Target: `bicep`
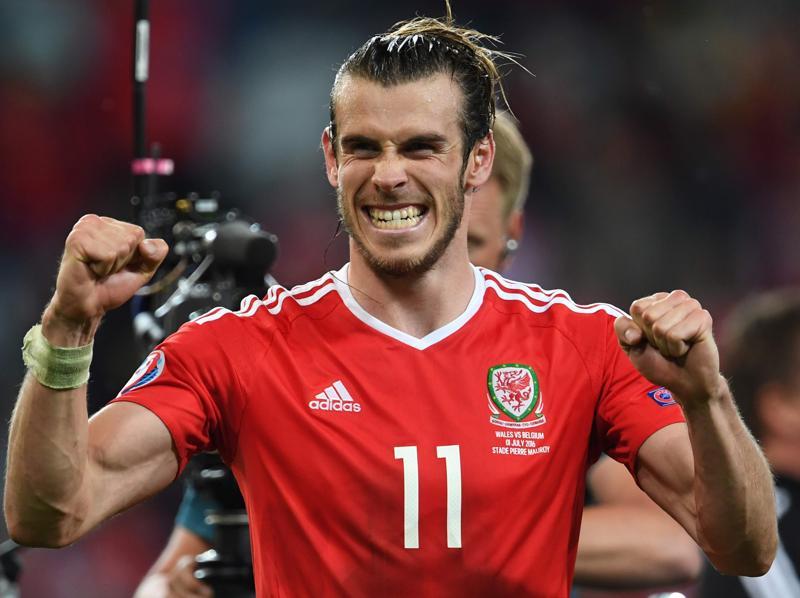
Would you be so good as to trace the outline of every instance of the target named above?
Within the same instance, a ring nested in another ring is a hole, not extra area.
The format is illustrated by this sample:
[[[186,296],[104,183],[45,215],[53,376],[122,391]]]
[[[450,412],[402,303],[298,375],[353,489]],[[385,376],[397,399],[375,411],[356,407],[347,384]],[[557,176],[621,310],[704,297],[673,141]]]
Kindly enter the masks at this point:
[[[652,434],[640,447],[636,464],[636,474],[639,485],[659,506],[670,514],[697,541],[696,520],[696,508],[694,496],[694,462],[686,424],[676,423],[664,427]]]
[[[598,503],[613,504],[653,504],[637,485],[627,468],[622,464],[607,456],[603,456],[598,462],[591,467],[587,475],[587,483],[592,495]]]
[[[89,527],[151,496],[165,487],[174,479],[178,471],[178,460],[170,433],[164,423],[151,411],[137,404],[123,402],[110,404],[90,419],[88,443],[89,471],[88,481],[91,503]]]

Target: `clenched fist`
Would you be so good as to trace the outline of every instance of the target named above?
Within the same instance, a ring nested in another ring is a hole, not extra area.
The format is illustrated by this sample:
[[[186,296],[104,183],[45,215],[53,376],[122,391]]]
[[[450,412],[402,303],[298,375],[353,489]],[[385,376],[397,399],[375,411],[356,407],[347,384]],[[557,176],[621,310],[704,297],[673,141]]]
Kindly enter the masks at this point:
[[[71,346],[89,343],[103,315],[126,302],[151,278],[169,251],[167,244],[162,239],[146,239],[142,227],[94,214],[84,216],[78,221],[67,238],[58,274],[55,293],[43,316],[44,333],[50,342],[60,346]]]
[[[639,372],[652,382],[670,389],[682,406],[687,407],[703,402],[719,394],[725,384],[719,372],[719,353],[713,337],[711,316],[698,302],[683,291],[677,290],[670,293],[658,293],[635,301],[630,308],[631,317],[619,317],[615,323],[615,330],[621,346]]]

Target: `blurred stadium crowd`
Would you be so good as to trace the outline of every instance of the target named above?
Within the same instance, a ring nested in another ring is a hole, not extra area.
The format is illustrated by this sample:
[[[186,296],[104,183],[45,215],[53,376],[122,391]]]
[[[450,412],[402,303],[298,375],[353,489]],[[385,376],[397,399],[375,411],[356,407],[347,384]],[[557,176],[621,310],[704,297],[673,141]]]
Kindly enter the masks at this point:
[[[505,50],[519,53],[532,76],[509,64],[506,91],[536,160],[527,216],[527,233],[510,276],[568,290],[577,302],[604,300],[626,307],[633,298],[659,289],[686,288],[722,320],[733,303],[755,291],[800,283],[800,7],[795,0],[635,2],[541,2],[460,0],[453,5],[456,18],[501,37]],[[148,92],[149,135],[178,166],[170,191],[221,191],[227,200],[280,236],[282,252],[273,274],[286,285],[312,279],[345,260],[346,242],[336,238],[335,201],[324,177],[318,135],[327,123],[327,96],[336,67],[361,39],[412,13],[442,15],[444,2],[388,3],[310,0],[306,3],[196,0],[164,0],[152,3],[151,81]],[[0,4],[0,203],[1,310],[5,314],[1,347],[2,416],[7,419],[23,370],[19,349],[24,331],[37,319],[54,281],[56,257],[73,222],[88,210],[124,218],[130,213],[132,4],[95,1],[13,0]],[[179,493],[177,489],[120,517],[75,546],[58,553],[35,549],[22,557],[27,572],[48,571],[48,575],[23,575],[23,596],[128,596],[164,543]],[[114,395],[139,362],[124,309],[110,317],[98,342],[90,390],[93,411]]]

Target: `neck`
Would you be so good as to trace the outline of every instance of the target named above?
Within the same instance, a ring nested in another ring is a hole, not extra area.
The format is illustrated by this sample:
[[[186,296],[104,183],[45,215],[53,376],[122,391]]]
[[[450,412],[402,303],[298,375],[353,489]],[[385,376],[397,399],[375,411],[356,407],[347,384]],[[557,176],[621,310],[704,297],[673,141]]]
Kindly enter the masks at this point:
[[[427,272],[399,277],[376,272],[366,261],[351,241],[351,259],[348,275],[348,282],[356,301],[370,314],[392,327],[415,337],[420,338],[456,319],[466,309],[473,294],[475,286],[474,272],[467,258],[466,249],[459,253],[453,242],[435,265]]]

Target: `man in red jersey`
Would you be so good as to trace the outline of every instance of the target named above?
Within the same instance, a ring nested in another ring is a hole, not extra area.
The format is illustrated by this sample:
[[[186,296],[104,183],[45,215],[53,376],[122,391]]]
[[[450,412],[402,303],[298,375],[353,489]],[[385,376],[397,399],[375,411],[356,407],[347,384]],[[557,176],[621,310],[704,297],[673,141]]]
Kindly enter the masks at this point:
[[[74,541],[103,520],[166,486],[195,452],[217,448],[236,475],[249,510],[257,591],[264,595],[493,595],[567,596],[571,584],[586,469],[602,450],[627,465],[645,491],[686,528],[720,570],[758,576],[768,569],[776,548],[775,515],[770,475],[764,459],[740,419],[719,367],[709,314],[684,292],[661,293],[633,302],[630,318],[608,304],[576,305],[565,293],[513,282],[469,264],[466,219],[474,191],[489,179],[494,155],[491,127],[498,74],[482,34],[435,19],[414,19],[370,39],[342,64],[331,93],[331,124],[323,134],[326,170],[351,240],[350,263],[312,283],[246,299],[237,313],[218,308],[186,325],[151,354],[113,403],[86,422],[85,390],[91,341],[104,313],[125,301],[147,280],[167,252],[163,242],[144,239],[140,228],[91,215],[81,219],[68,237],[54,295],[40,325],[27,334],[23,352],[28,369],[10,431],[5,508],[11,536],[26,544],[61,546]]]
[[[594,503],[584,508],[575,568],[575,584],[607,588],[649,588],[685,582],[698,576],[703,565],[699,550],[689,535],[641,491],[623,465],[603,456],[589,471],[586,484]],[[501,272],[509,266],[522,235],[524,205],[527,198],[533,160],[529,149],[511,117],[499,111],[492,128],[495,145],[495,156],[490,179],[474,193],[469,217],[468,236],[469,259],[473,264]],[[206,596],[212,595],[211,589],[194,577],[195,556],[212,547],[213,528],[204,523],[204,510],[219,509],[190,487],[184,495],[169,542],[137,590],[136,596],[140,598]]]

